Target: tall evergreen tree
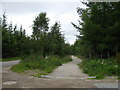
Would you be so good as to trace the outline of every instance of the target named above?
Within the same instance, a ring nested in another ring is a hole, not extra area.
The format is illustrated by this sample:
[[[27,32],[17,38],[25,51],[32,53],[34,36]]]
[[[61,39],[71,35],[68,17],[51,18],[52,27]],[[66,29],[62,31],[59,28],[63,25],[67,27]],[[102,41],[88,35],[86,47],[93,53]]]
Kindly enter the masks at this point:
[[[63,53],[63,49],[65,42],[64,41],[64,37],[61,33],[60,29],[61,29],[60,23],[59,22],[55,22],[55,24],[51,27],[50,38],[50,39],[51,53],[54,54],[60,55],[60,57]]]
[[[83,55],[90,57],[96,57],[107,58],[113,56],[115,56],[115,53],[119,52],[119,43],[118,41],[120,38],[118,37],[119,33],[120,30],[118,25],[120,24],[119,20],[118,16],[120,13],[120,5],[119,1],[118,3],[106,2],[108,3],[92,2],[87,2],[89,3],[84,3],[89,7],[86,9],[77,8],[77,11],[82,20],[82,23],[81,21],[79,26],[78,26],[72,23],[74,27],[78,29],[78,30],[82,36],[81,35],[78,37],[82,46],[85,50],[82,52],[86,53]],[[116,17],[114,18],[113,19],[113,14]],[[82,28],[79,27],[81,24]],[[118,19],[116,19],[117,17]]]
[[[33,26],[33,36],[36,41],[37,39],[37,44],[39,45],[39,49],[37,50],[40,50],[36,52],[42,51],[41,52],[41,54],[42,52],[44,59],[46,55],[48,50],[47,49],[47,42],[48,44],[47,39],[47,34],[49,27],[48,26],[49,18],[47,18],[47,14],[43,12],[41,13],[35,18]]]

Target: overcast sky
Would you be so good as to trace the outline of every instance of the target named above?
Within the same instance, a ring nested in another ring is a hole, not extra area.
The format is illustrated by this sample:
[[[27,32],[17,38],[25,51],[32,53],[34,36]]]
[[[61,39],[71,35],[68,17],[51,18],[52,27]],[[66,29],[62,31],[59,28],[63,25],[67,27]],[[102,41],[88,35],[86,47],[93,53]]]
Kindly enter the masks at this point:
[[[76,38],[76,34],[78,34],[77,30],[71,25],[71,22],[73,22],[77,24],[78,24],[77,19],[78,21],[79,17],[76,11],[76,9],[77,7],[86,8],[81,2],[2,2],[2,11],[3,13],[6,9],[8,23],[10,23],[12,20],[13,25],[17,24],[18,26],[18,28],[21,24],[26,31],[27,35],[31,35],[32,33],[32,27],[31,27],[33,23],[33,21],[37,15],[41,12],[45,12],[47,13],[47,17],[50,19],[49,26],[51,27],[55,22],[56,21],[60,21],[62,30],[61,28],[62,33],[64,33],[65,38],[66,42],[70,42],[68,43],[73,44]]]

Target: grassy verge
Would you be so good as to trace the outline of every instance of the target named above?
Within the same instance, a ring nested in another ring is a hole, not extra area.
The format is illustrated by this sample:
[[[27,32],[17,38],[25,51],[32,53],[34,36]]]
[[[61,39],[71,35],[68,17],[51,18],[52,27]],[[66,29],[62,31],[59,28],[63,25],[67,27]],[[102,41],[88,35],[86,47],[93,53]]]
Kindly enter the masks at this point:
[[[12,61],[17,60],[21,60],[21,58],[19,57],[11,57],[13,58],[8,58],[0,59],[0,61],[4,61],[2,62],[7,61]]]
[[[21,63],[18,64],[13,66],[11,69],[13,71],[19,73],[21,73],[27,70],[33,70],[38,69],[39,71],[39,73],[33,76],[41,77],[39,76],[44,75],[45,75],[52,72],[53,70],[64,63],[66,63],[73,60],[71,58],[70,56],[66,56],[61,58],[57,56],[47,56],[49,57],[45,59],[40,57],[41,56],[31,55],[33,56],[28,56],[24,58],[21,62]]]
[[[107,76],[119,76],[120,74],[120,66],[118,66],[117,60],[110,58],[108,59],[93,59],[83,60],[81,64],[79,64],[80,68],[82,68],[84,73],[86,73],[90,76],[96,76],[96,79],[102,79],[106,77]]]

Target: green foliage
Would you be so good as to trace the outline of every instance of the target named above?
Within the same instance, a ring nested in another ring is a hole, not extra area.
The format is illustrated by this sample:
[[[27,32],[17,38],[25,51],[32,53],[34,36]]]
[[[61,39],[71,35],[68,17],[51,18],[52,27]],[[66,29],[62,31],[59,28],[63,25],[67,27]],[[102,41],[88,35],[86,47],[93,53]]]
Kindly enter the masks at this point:
[[[61,26],[59,22],[55,22],[55,23],[51,28],[49,32],[48,33],[49,28],[48,26],[49,22],[49,18],[47,17],[47,13],[42,12],[37,16],[33,22],[33,34],[31,36],[27,36],[25,31],[21,25],[19,29],[18,30],[17,25],[13,26],[12,23],[8,24],[7,23],[7,18],[5,13],[4,13],[2,18],[0,18],[0,25],[2,33],[2,57],[5,58],[18,57],[22,56],[22,59],[25,56],[29,56],[33,54],[38,53],[43,57],[45,58],[48,55],[57,55],[62,57],[63,56],[70,54],[70,52],[68,50],[70,49],[70,45],[65,43],[64,37],[60,30],[61,28]],[[35,59],[34,55],[31,59],[33,58]]]
[[[97,59],[93,59],[83,60],[83,61],[80,65],[79,63],[80,68],[82,68],[84,73],[86,73],[90,76],[96,76],[97,79],[102,79],[106,76],[119,76],[120,74],[119,70],[120,68],[118,65],[117,60],[111,58],[107,59],[103,59],[95,58]]]
[[[25,65],[23,64],[25,63],[21,63],[17,64],[11,67],[11,70],[18,73],[24,72],[26,69]]]
[[[37,52],[41,52],[41,54],[42,52],[44,59],[48,51],[48,44],[49,46],[48,42],[47,37],[48,39],[47,35],[49,27],[48,26],[49,18],[45,17],[47,16],[47,14],[43,12],[41,13],[37,16],[33,22],[34,22],[33,27],[33,35],[32,36],[35,41],[36,39],[36,44],[40,45],[36,47],[40,48],[39,49],[38,51],[37,49]]]
[[[48,56],[48,58],[41,58],[37,55],[39,54],[35,55],[32,55],[24,57],[24,61],[23,59],[19,64],[15,65],[11,68],[12,71],[20,73],[21,72],[23,72],[27,70],[32,70],[36,69],[40,70],[39,74],[34,75],[37,76],[38,76],[38,75],[51,73],[56,67],[62,65],[64,63],[66,63],[73,60],[71,58],[70,56],[66,56],[61,58],[57,56]]]
[[[1,25],[0,26],[1,26],[2,36],[2,58],[7,58],[16,57],[20,57],[20,55],[24,54],[22,53],[26,54],[27,53],[25,52],[30,53],[29,49],[28,49],[29,47],[25,44],[27,43],[29,45],[30,38],[29,37],[25,35],[25,31],[22,27],[22,25],[19,30],[17,27],[17,25],[13,26],[12,23],[8,24],[7,25],[7,20],[6,13],[4,13],[2,19],[0,21]]]
[[[49,41],[50,46],[49,44],[50,48],[50,50],[49,48],[50,52],[49,50],[50,54],[54,55],[63,56],[68,53],[64,51],[66,51],[65,48],[66,48],[68,44],[65,44],[64,36],[62,35],[60,30],[61,28],[61,26],[59,22],[55,22],[55,23],[51,28],[51,33],[50,31],[48,35],[50,36],[48,36],[49,38],[50,43]],[[69,47],[69,46],[68,45],[68,47]]]
[[[48,31],[49,27],[48,26],[49,19],[50,18],[46,17],[46,13],[41,13],[35,18],[33,28],[33,33],[32,37],[34,42],[33,45],[36,47],[33,47],[34,54],[36,52],[41,53],[44,58],[47,56],[45,55],[52,55],[65,56],[63,55],[68,54],[67,50],[65,48],[69,47],[69,45],[67,44],[65,44],[65,42],[63,34],[61,34],[61,30],[60,32],[61,26],[59,22],[55,22],[55,24],[51,27],[49,33]]]
[[[74,44],[73,46],[74,48],[74,54],[78,56],[82,56],[83,57],[88,58],[88,60],[84,60],[81,65],[80,65],[84,72],[91,76],[96,76],[97,79],[101,79],[105,77],[106,76],[118,76],[120,75],[119,68],[120,70],[119,63],[120,59],[119,55],[120,49],[120,42],[119,44],[120,39],[119,34],[120,36],[120,26],[119,28],[120,23],[120,19],[118,19],[118,17],[120,14],[120,2],[112,3],[114,2],[85,2],[87,3],[83,3],[88,7],[85,9],[79,8],[78,6],[77,11],[77,12],[81,20],[77,20],[79,21],[79,25],[75,25],[73,22],[72,24],[78,31],[80,34],[76,37],[78,38]],[[115,59],[112,58],[114,57]]]
[[[77,8],[77,12],[80,17],[81,17],[82,21],[78,20],[79,21],[79,25],[78,26],[73,23],[72,24],[80,33],[77,40],[76,41],[74,45],[75,50],[75,54],[78,54],[86,57],[93,58],[97,57],[102,58],[109,58],[115,56],[116,56],[116,54],[120,52],[120,42],[119,44],[120,38],[119,36],[120,32],[120,27],[119,29],[120,21],[116,18],[119,16],[120,12],[120,2],[115,3],[111,2],[101,2],[103,3],[97,2],[88,2],[83,4],[89,7],[85,9],[79,8]]]

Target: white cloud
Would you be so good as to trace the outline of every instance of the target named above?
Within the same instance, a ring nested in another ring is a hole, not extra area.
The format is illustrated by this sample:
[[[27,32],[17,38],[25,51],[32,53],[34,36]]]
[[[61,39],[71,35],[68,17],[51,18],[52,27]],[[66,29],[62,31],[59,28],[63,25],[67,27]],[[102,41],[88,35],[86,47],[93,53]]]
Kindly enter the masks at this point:
[[[64,13],[66,14],[62,14],[60,17],[61,22],[66,23],[68,23],[78,20],[78,18],[79,18],[77,14],[75,15],[71,13]]]
[[[2,2],[75,2],[86,1],[84,0],[73,0],[75,1],[71,0],[2,0]]]
[[[56,14],[54,13],[47,13],[47,17],[50,19],[49,23],[49,27],[54,26],[52,25],[56,22],[54,21],[57,21]]]
[[[77,23],[77,21],[79,17],[77,14],[69,13],[64,13],[66,14],[61,14],[59,19],[60,19],[62,26],[62,30],[65,35],[66,42],[69,42],[70,44],[74,44],[75,40],[76,40],[76,36],[78,33],[76,29],[72,26],[71,22]]]
[[[49,21],[50,25],[49,24],[50,28],[55,22],[56,21],[60,21],[62,30],[61,30],[64,35],[65,33],[65,36],[66,42],[70,42],[68,43],[73,44],[76,38],[76,34],[78,33],[75,28],[74,28],[70,22],[77,22],[75,21],[79,18],[76,16],[74,18],[74,15],[67,13],[69,14],[62,14],[64,15],[60,14],[62,15],[56,17],[56,14],[54,13],[47,13],[47,17],[51,18],[50,19],[50,23]],[[12,20],[13,25],[16,25],[17,24],[19,29],[20,26],[21,24],[26,31],[27,35],[32,35],[32,27],[33,21],[35,18],[37,14],[33,13],[28,13],[30,14],[16,15],[11,15],[11,14],[7,16],[8,18],[9,23],[8,21],[9,24]]]
[[[75,40],[76,40],[76,36],[71,35],[67,35],[66,37],[67,41],[65,41],[71,43],[69,44],[74,44]]]
[[[8,18],[9,24],[12,20],[13,25],[16,25],[17,23],[18,27],[19,28],[21,24],[26,31],[27,35],[31,35],[32,33],[32,27],[33,21],[35,17],[35,14],[31,13],[28,14],[20,15],[11,15],[7,16]]]
[[[85,8],[85,6],[79,2],[80,3],[76,2],[78,3],[74,2],[73,3],[65,2],[64,4],[64,1],[67,1],[65,0],[62,2],[61,0],[61,3],[57,3],[55,2],[51,3],[47,2],[47,3],[44,2],[40,3],[21,3],[23,2],[19,3],[16,2],[12,3],[6,2],[8,3],[4,2],[3,5],[3,10],[6,10],[9,23],[11,20],[15,26],[15,24],[16,24],[20,26],[22,24],[24,29],[26,29],[27,34],[30,35],[32,34],[32,27],[30,27],[33,23],[33,21],[37,15],[41,12],[45,12],[47,13],[47,17],[50,18],[49,27],[51,27],[55,22],[56,21],[60,21],[62,30],[61,30],[65,35],[65,39],[71,44],[73,44],[76,38],[76,36],[74,35],[78,34],[77,30],[72,26],[71,22],[76,23],[74,24],[78,24],[77,20],[78,20],[79,17],[76,11],[76,9],[79,5],[80,6],[84,8]]]

